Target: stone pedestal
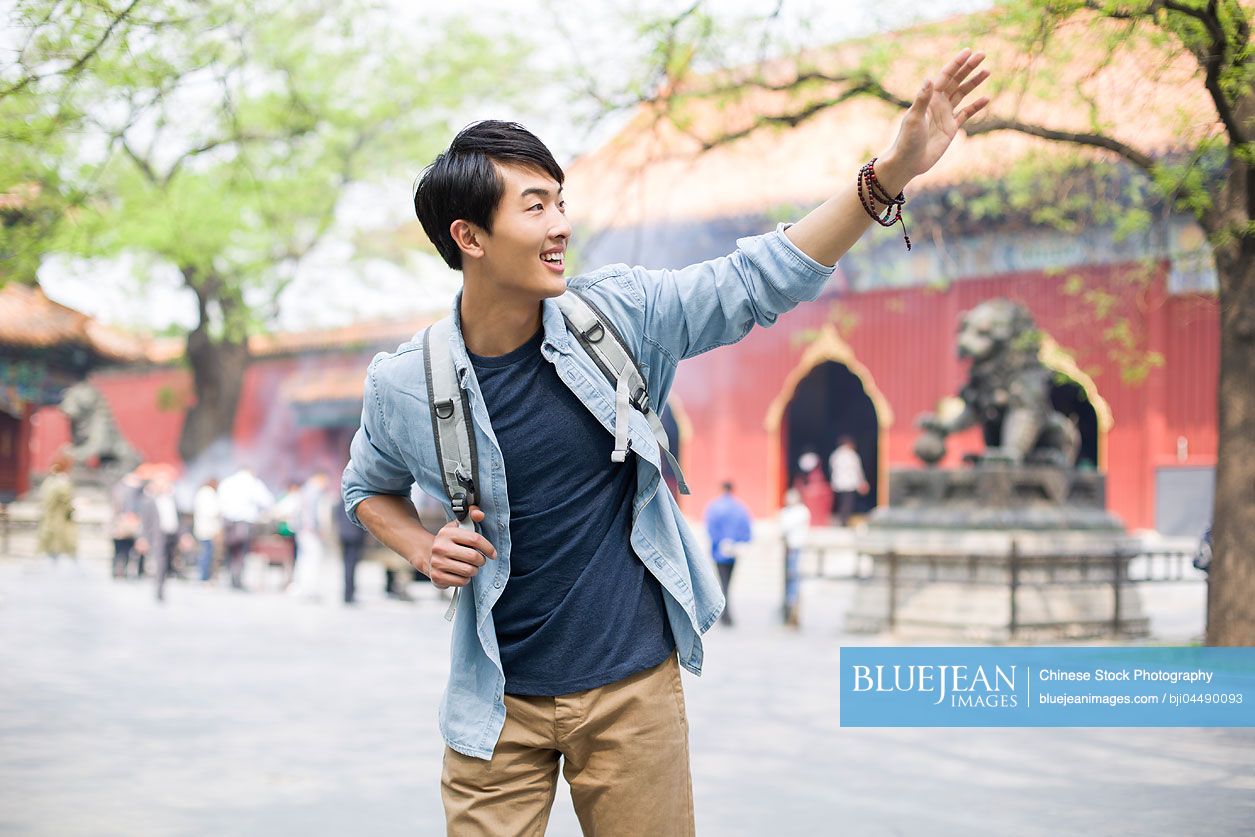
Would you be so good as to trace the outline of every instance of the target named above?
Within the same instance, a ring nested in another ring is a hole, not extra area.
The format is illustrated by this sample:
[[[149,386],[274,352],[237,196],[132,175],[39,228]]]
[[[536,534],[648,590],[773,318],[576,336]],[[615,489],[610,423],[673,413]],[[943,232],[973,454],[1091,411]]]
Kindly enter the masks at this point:
[[[1146,636],[1149,627],[1136,588],[1127,582],[1129,562],[1138,552],[1119,519],[1106,511],[1104,475],[1054,467],[988,464],[965,470],[899,469],[891,473],[890,506],[874,512],[860,551],[873,559],[873,574],[862,582],[846,619],[846,629],[856,633],[891,631],[902,638],[974,642],[1041,641]]]
[[[923,469],[891,469],[889,505],[873,513],[868,525],[881,529],[993,530],[1005,531],[1018,530],[1065,532],[1080,531],[1124,533],[1123,521],[1105,509],[1105,474],[1043,465],[1017,465],[994,463],[961,470]]]

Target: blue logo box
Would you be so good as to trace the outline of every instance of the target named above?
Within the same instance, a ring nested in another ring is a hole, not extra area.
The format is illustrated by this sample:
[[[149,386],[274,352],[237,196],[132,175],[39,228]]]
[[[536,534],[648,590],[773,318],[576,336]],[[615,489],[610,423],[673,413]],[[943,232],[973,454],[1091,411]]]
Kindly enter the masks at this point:
[[[851,727],[1255,727],[1255,648],[1133,647],[844,647],[840,648],[840,725]]]

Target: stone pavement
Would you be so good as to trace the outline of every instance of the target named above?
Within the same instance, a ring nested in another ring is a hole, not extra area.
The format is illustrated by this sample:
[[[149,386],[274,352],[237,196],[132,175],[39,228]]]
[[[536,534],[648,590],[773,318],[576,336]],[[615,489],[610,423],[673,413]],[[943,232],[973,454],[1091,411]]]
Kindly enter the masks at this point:
[[[363,604],[351,609],[334,603],[337,565],[325,568],[327,597],[320,603],[172,581],[164,607],[154,601],[151,582],[108,580],[103,557],[54,568],[35,559],[0,558],[0,834],[93,835],[431,835],[443,833],[438,787],[441,749],[435,713],[448,666],[448,628],[433,590],[416,584],[417,605],[385,600],[378,565],[362,567]],[[779,563],[765,556],[741,561],[733,592],[738,625],[709,633],[705,676],[686,678],[698,827],[700,835],[865,835],[1250,834],[1255,818],[1255,730],[1139,729],[840,729],[837,725],[837,655],[840,644],[869,644],[839,633],[848,584],[811,581],[804,588],[803,629],[794,634],[775,624]],[[1146,604],[1186,640],[1201,626],[1197,589]],[[576,835],[579,831],[565,786],[556,800],[549,835]]]

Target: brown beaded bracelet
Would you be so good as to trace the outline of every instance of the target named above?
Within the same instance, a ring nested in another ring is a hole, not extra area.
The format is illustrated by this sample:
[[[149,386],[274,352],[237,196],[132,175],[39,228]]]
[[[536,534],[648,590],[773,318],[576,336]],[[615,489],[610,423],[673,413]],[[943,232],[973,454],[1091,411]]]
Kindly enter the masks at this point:
[[[901,211],[906,201],[903,191],[895,197],[890,195],[880,183],[875,175],[874,164],[878,158],[874,157],[860,169],[857,180],[857,190],[860,201],[866,212],[881,226],[888,227],[900,222],[902,224],[905,243],[908,251],[912,248]],[[883,216],[876,211],[873,200],[886,205]]]

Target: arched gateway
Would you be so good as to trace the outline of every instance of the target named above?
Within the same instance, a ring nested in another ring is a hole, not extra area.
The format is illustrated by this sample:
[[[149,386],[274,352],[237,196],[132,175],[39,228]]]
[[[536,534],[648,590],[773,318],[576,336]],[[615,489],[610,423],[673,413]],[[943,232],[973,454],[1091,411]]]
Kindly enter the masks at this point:
[[[769,435],[768,450],[774,458],[770,472],[777,475],[778,498],[798,473],[798,459],[810,450],[819,456],[824,474],[828,478],[828,459],[841,436],[848,435],[854,438],[870,488],[868,495],[861,498],[856,513],[867,513],[887,497],[887,461],[884,437],[893,420],[892,411],[872,376],[832,325],[826,325],[810,344],[797,364],[786,377],[779,392],[768,408],[763,427]],[[827,519],[815,521],[816,525],[827,523]]]

